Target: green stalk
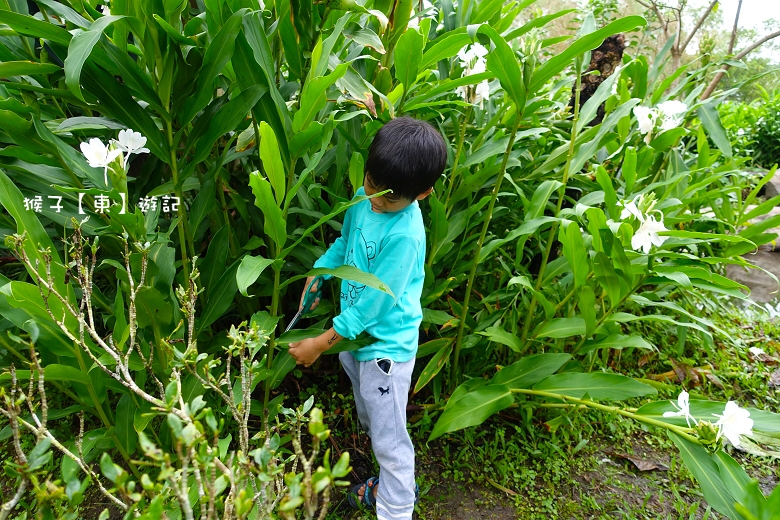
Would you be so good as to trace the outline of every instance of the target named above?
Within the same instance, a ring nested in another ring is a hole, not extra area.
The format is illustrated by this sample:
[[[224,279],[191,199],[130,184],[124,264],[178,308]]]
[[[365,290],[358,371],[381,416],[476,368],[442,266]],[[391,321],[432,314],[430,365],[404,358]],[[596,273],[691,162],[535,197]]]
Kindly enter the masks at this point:
[[[510,392],[515,393],[545,397],[562,400],[608,412],[616,413],[640,422],[671,430],[679,435],[696,444],[701,445],[699,439],[689,434],[692,429],[673,425],[648,417],[636,414],[620,408],[604,405],[593,401],[580,399],[556,393],[526,389],[517,389],[513,388]]]
[[[609,316],[622,306],[622,304],[642,286],[646,277],[644,274],[639,280],[637,284],[633,287],[631,291],[627,292],[614,307],[612,307],[606,312],[602,316],[596,323],[596,329],[605,322]],[[580,348],[586,339],[584,336],[575,346],[573,350],[575,351]],[[591,367],[592,369],[592,362]]]
[[[473,110],[473,106],[469,106],[464,116],[461,130],[458,135],[458,143],[453,166],[451,170],[450,178],[450,182],[448,187],[447,196],[444,203],[447,217],[451,215],[452,208],[448,207],[451,198],[454,182],[455,184],[455,177],[460,160],[463,145],[465,140],[466,128],[472,112]]]
[[[190,274],[189,259],[187,251],[188,243],[185,230],[186,222],[186,217],[183,206],[183,193],[181,187],[178,187],[178,165],[173,140],[172,123],[166,120],[166,130],[170,156],[172,178],[174,185],[174,190],[180,202],[177,209],[177,213],[179,218],[177,225],[180,243],[184,275],[184,286],[189,288],[190,282]]]
[[[570,174],[570,168],[574,153],[575,142],[577,135],[577,126],[579,114],[581,86],[581,58],[577,58],[575,65],[577,72],[575,90],[575,101],[569,149],[566,162],[563,173],[562,184],[558,191],[558,199],[556,207],[556,216],[560,213],[565,194],[566,187]],[[537,291],[540,289],[551,251],[560,222],[556,221],[552,223],[548,240],[543,255],[535,287]],[[523,353],[526,349],[525,345],[531,321],[536,307],[538,303],[536,296],[532,295],[525,321],[524,322],[521,343],[523,346]]]
[[[468,313],[470,297],[482,247],[484,242],[491,219],[492,214],[506,169],[507,163],[516,138],[516,134],[520,123],[520,118],[516,117],[511,134],[494,187],[490,203],[486,211],[485,219],[483,225],[474,254],[474,258],[468,280],[463,302],[454,354],[453,363],[451,368],[450,381],[453,388],[456,380],[459,361],[459,357],[465,324]]]
[[[231,230],[231,222],[230,218],[224,193],[224,183],[219,173],[217,173],[217,189],[224,219],[224,224],[227,228],[229,239],[230,252],[232,257],[237,257],[237,247],[235,243],[234,234]]]
[[[272,302],[270,311],[271,317],[276,317],[278,313],[281,264],[282,263],[278,262],[271,265],[274,271],[274,287],[272,295]],[[275,326],[270,335],[268,343],[267,360],[267,368],[270,370],[273,364],[274,356],[276,327]],[[266,378],[264,384],[264,409],[267,408],[270,395],[270,378]]]

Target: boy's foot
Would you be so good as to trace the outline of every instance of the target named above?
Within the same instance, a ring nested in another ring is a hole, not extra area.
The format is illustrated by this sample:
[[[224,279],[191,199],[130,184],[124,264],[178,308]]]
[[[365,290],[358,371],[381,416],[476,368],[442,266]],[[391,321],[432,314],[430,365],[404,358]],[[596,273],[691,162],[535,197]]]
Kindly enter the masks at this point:
[[[360,509],[361,505],[366,507],[372,510],[376,510],[376,497],[379,481],[378,477],[370,477],[364,484],[360,484],[353,487],[347,497],[348,504],[353,508]],[[367,488],[369,491],[368,496],[365,492]]]
[[[363,498],[365,490],[365,484],[362,484],[357,492],[358,500],[359,502],[363,502]],[[371,488],[371,491],[373,495],[373,499],[369,500],[375,503],[376,501],[376,497],[378,488],[377,484]]]
[[[348,502],[350,506],[356,509],[359,509],[361,504],[372,510],[376,510],[376,498],[379,481],[379,477],[370,477],[365,483],[354,486],[348,496]],[[417,504],[419,497],[419,488],[417,484],[415,484],[415,499],[414,503]],[[368,486],[369,492],[368,497],[365,497],[365,491]]]

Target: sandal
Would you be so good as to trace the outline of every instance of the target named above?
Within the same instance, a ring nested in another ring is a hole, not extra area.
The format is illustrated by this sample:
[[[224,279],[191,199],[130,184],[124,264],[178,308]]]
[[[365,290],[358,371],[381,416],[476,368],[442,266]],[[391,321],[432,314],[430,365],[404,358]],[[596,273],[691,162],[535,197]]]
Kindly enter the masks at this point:
[[[350,492],[347,496],[347,501],[350,507],[356,509],[360,509],[362,505],[372,511],[376,510],[376,500],[373,493],[373,489],[378,485],[379,481],[378,477],[371,477],[364,482],[364,484],[358,484],[352,488]],[[361,487],[365,486],[362,499],[360,498],[359,493]]]
[[[360,509],[361,505],[366,507],[373,512],[376,508],[376,499],[373,493],[373,489],[379,484],[379,477],[371,477],[363,484],[359,484],[353,487],[347,497],[348,504],[355,509]],[[419,500],[419,486],[415,483],[415,497],[414,504],[416,505]],[[365,486],[363,496],[362,500],[359,495],[360,488]]]

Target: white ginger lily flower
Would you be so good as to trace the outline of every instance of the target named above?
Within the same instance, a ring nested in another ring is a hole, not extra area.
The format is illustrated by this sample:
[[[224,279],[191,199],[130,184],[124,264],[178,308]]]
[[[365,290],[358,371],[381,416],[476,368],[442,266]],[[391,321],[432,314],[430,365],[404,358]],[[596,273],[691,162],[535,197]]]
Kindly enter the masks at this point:
[[[683,117],[682,117],[688,110],[688,106],[682,102],[674,100],[670,100],[662,103],[657,106],[657,110],[660,112],[661,122],[661,130],[663,131],[678,127],[682,123]]]
[[[624,220],[632,216],[636,217],[640,222],[644,222],[644,216],[638,208],[634,199],[629,201],[619,201],[618,203],[623,209],[620,216],[620,220]]]
[[[107,177],[107,171],[109,164],[122,154],[122,150],[118,149],[111,150],[98,138],[92,138],[88,143],[82,142],[80,148],[91,167],[98,168],[104,168],[104,180],[106,185],[108,184]]]
[[[482,101],[489,98],[490,92],[488,81],[484,80],[477,85],[475,91],[475,98],[474,103],[478,102],[482,106]]]
[[[457,55],[465,69],[465,75],[470,75],[486,71],[485,70],[485,57],[488,53],[487,49],[479,43],[475,43],[467,48],[464,47]]]
[[[656,121],[659,115],[656,109],[640,106],[638,106],[633,109],[633,113],[637,118],[639,129],[642,134],[647,134],[652,131],[656,123]]]
[[[689,394],[684,390],[678,395],[677,405],[672,401],[669,402],[678,410],[675,412],[668,411],[663,413],[663,417],[677,417],[681,416],[685,417],[688,427],[691,427],[691,421],[692,419],[695,425],[695,418],[691,415],[690,411]]]
[[[131,129],[126,130],[120,130],[118,137],[118,141],[114,141],[118,147],[129,155],[131,154],[150,153],[149,149],[144,147],[148,139],[139,132],[136,132]]]
[[[751,347],[748,349],[751,354],[757,357],[763,355],[767,354],[766,353],[763,349],[753,346],[755,347]]]
[[[645,254],[649,254],[653,245],[661,246],[669,237],[657,235],[660,232],[667,231],[662,221],[657,221],[653,215],[648,215],[634,234],[631,241],[632,248],[636,251],[642,250]]]
[[[745,435],[752,436],[752,429],[754,422],[750,417],[750,413],[747,409],[740,408],[736,402],[728,401],[722,415],[712,414],[720,419],[714,425],[719,427],[717,439],[724,435],[733,446],[738,447],[740,444],[740,435]]]

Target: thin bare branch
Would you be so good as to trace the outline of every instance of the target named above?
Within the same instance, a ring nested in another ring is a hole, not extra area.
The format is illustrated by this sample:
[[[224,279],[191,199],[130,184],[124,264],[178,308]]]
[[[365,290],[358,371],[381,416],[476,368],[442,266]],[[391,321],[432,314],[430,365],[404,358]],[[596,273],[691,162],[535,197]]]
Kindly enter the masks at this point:
[[[710,83],[702,94],[699,100],[705,100],[709,98],[722,78],[731,67],[729,64],[724,64],[718,73],[713,78]],[[734,61],[738,61],[757,48],[768,41],[780,36],[780,31],[776,31],[767,35],[748,47],[733,58]]]
[[[711,13],[715,6],[718,4],[719,0],[713,0],[696,23],[691,31],[688,36],[680,47],[680,52],[684,52],[688,45]]]
[[[734,48],[737,39],[738,25],[741,8],[742,0],[739,0],[734,23],[733,27],[730,41],[727,54],[730,55],[733,53]]]

